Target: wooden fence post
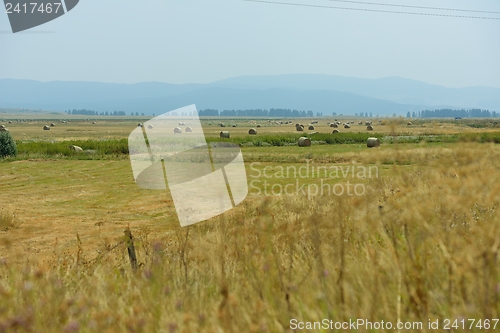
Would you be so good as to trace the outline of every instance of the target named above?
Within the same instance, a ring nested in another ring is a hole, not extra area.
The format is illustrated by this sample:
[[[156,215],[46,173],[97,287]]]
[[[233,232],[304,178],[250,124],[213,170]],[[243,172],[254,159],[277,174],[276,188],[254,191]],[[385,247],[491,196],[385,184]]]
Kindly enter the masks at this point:
[[[133,271],[137,271],[137,259],[134,245],[133,241],[133,237],[130,229],[129,227],[124,231],[126,238],[127,247],[130,263]]]

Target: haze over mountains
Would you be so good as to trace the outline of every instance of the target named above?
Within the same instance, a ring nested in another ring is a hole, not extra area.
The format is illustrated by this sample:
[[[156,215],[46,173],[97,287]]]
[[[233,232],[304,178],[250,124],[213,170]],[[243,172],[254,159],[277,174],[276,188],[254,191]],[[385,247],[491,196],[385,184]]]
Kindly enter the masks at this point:
[[[191,104],[196,104],[198,110],[207,108],[220,110],[284,108],[318,112],[328,115],[334,112],[338,114],[372,113],[376,115],[405,115],[409,111],[444,108],[463,109],[480,108],[500,112],[500,88],[481,87],[449,88],[397,77],[389,77],[378,79],[365,79],[323,75],[299,74],[269,76],[248,76],[231,78],[206,84],[186,84],[180,85],[154,82],[131,84],[123,84],[88,82],[42,82],[30,80],[0,79],[0,108],[19,108],[61,111],[72,109],[86,109],[100,112],[111,111],[139,112],[149,115],[158,114]]]

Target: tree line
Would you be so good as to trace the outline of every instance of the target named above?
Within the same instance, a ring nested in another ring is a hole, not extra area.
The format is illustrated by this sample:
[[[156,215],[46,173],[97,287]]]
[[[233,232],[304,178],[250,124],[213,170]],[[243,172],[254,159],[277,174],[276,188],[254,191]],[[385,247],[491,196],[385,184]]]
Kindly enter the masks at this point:
[[[103,112],[99,112],[91,110],[83,109],[75,109],[71,110],[66,110],[65,113],[75,115],[81,115],[102,116],[126,116],[126,112],[124,111],[112,111],[108,112],[108,111]],[[144,113],[139,114],[138,112],[131,112],[130,116],[140,116],[138,115],[144,116]]]
[[[225,110],[221,111],[215,109],[205,109],[198,112],[199,116],[247,117],[288,117],[292,118],[305,117],[322,117],[324,113],[318,112],[314,115],[313,111],[302,111],[289,109],[275,108],[268,109]],[[500,117],[500,112],[478,109],[438,109],[434,110],[425,110],[413,112],[407,112],[406,118],[444,118],[448,117],[461,118],[493,118]],[[100,112],[84,109],[73,109],[65,111],[67,114],[78,115],[103,116],[126,116],[126,111],[110,111]],[[372,113],[364,112],[366,113],[356,113],[355,116],[362,117],[373,117]],[[145,113],[131,112],[129,116],[145,116]],[[338,114],[332,113],[333,117]]]
[[[407,113],[407,117],[420,118],[431,118],[435,117],[444,118],[448,117],[463,118],[495,118],[500,115],[495,111],[490,112],[489,110],[475,109],[471,109],[467,110],[463,109],[459,110],[451,109],[438,109],[436,110],[425,110],[411,113],[409,112]]]
[[[226,110],[220,111],[220,112],[216,109],[205,109],[198,112],[200,116],[225,116],[230,117],[234,116],[243,117],[304,117],[314,117],[313,111],[302,111],[289,109],[275,108],[268,109],[270,110],[264,109]],[[323,112],[316,112],[316,116],[319,117],[323,116]]]

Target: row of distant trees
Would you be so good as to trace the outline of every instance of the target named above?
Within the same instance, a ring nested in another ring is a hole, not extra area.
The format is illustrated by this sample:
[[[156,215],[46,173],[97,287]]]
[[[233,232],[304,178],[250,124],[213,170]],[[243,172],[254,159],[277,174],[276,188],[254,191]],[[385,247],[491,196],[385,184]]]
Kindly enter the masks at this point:
[[[276,109],[272,108],[268,110],[258,109],[236,110],[227,110],[219,111],[215,109],[209,109],[201,110],[198,112],[200,116],[236,116],[259,117],[314,117],[313,111],[303,111],[287,109]],[[67,114],[78,115],[105,116],[125,116],[126,114],[124,111],[100,112],[84,109],[74,109],[65,111]],[[130,116],[144,116],[144,113],[139,114],[139,112],[131,112]],[[317,112],[315,116],[319,117],[323,116],[323,112]],[[187,115],[186,113],[181,115]]]
[[[415,118],[429,118],[436,117],[443,118],[447,117],[474,118],[495,118],[500,116],[500,114],[495,111],[490,112],[489,110],[475,109],[466,110],[464,109],[459,110],[449,109],[440,109],[436,110],[426,110],[412,113],[408,112],[407,115],[408,118],[412,117]]]
[[[264,109],[257,109],[235,110],[227,110],[219,111],[215,109],[205,109],[199,111],[199,116],[227,116],[256,117],[314,117],[314,114],[312,110],[306,111],[293,110],[291,109],[272,108],[268,110]],[[323,116],[323,112],[317,112],[315,116],[319,117]]]
[[[314,117],[313,111],[303,111],[277,108],[277,109],[272,108],[268,110],[264,109],[230,110],[224,110],[219,112],[217,109],[205,109],[198,112],[200,116],[221,116],[230,117],[234,116],[243,117]],[[474,118],[493,118],[500,117],[500,112],[478,109],[463,109],[459,110],[451,109],[439,109],[437,110],[426,110],[414,112],[407,112],[407,118],[429,118],[436,117],[443,118],[447,117]],[[84,109],[75,109],[64,111],[68,114],[79,115],[102,116],[126,116],[125,111],[100,112]],[[356,113],[355,116],[360,117],[373,117],[372,113],[364,112],[366,113]],[[131,112],[129,116],[144,116],[144,113],[135,112]],[[323,117],[323,112],[316,112],[316,117]],[[332,113],[333,117],[338,114]]]
[[[97,112],[92,110],[82,109],[76,110],[78,109],[75,109],[71,110],[66,110],[65,113],[75,115],[81,115],[102,116],[126,116],[126,112],[124,111]],[[144,113],[139,114],[139,112],[131,112],[130,115],[133,116],[140,116],[138,115],[144,116]]]
[[[360,112],[362,113],[355,113],[355,116],[358,117],[373,117],[373,114],[371,113],[368,114],[368,112],[364,113]],[[335,113],[332,115],[336,115]],[[377,116],[378,118],[378,115]]]

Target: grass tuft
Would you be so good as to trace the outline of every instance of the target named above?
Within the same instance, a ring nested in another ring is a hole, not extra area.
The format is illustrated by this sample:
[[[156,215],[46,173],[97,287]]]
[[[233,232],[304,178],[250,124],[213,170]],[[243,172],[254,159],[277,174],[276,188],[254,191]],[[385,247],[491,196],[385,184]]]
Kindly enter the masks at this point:
[[[4,210],[0,210],[0,230],[2,231],[6,231],[20,227],[20,223],[16,221],[15,216],[12,212]]]

